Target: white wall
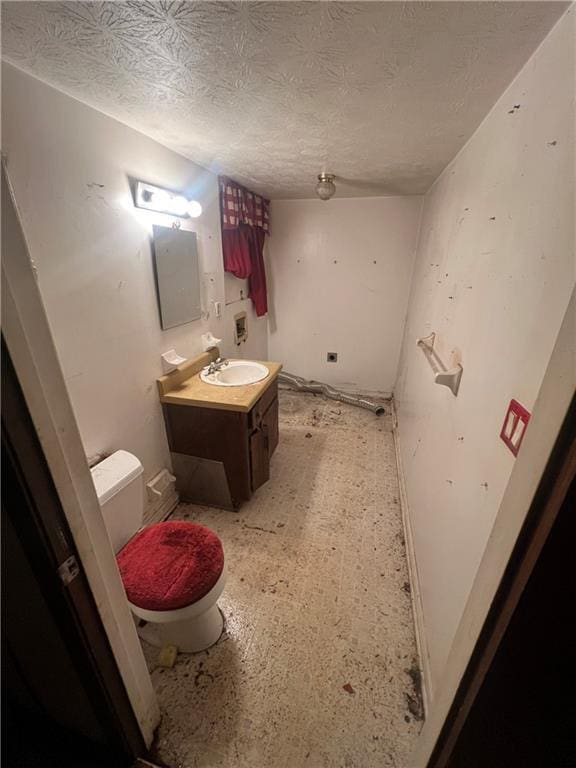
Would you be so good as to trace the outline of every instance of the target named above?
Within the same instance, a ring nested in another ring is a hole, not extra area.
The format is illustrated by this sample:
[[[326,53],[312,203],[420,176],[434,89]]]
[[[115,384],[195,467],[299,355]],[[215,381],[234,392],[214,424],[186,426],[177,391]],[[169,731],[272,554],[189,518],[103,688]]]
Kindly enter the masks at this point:
[[[571,11],[549,35],[467,144],[426,195],[396,396],[399,416],[399,433],[433,683],[438,683],[515,460],[498,436],[511,397],[532,410],[574,283],[574,147],[573,16]],[[415,339],[437,331],[438,350],[448,365],[461,360],[464,370],[460,391],[456,399],[447,388],[433,385],[432,373]]]
[[[421,197],[383,197],[362,199],[302,200],[272,201],[268,263],[270,306],[269,335],[269,353],[272,358],[282,361],[286,370],[297,375],[326,382],[350,391],[391,393],[395,382],[409,293],[421,204]],[[326,361],[326,352],[338,352],[338,362],[334,364]]]
[[[227,355],[238,354],[232,342],[233,325],[226,311],[219,222],[217,177],[141,134],[4,63],[3,68],[3,149],[32,258],[37,268],[39,284],[87,456],[123,448],[135,453],[144,464],[146,480],[170,462],[155,380],[161,374],[160,353],[174,346],[180,354],[191,356],[201,352],[200,334],[208,329],[225,340],[221,350]],[[159,323],[150,244],[152,223],[170,225],[173,218],[134,209],[128,177],[146,180],[164,187],[193,192],[205,208],[199,220],[182,220],[182,227],[197,230],[205,318],[164,332]],[[254,334],[250,351],[256,357],[266,357],[266,333]],[[222,320],[214,317],[212,301],[222,301]],[[248,301],[243,303],[251,322],[256,319]]]

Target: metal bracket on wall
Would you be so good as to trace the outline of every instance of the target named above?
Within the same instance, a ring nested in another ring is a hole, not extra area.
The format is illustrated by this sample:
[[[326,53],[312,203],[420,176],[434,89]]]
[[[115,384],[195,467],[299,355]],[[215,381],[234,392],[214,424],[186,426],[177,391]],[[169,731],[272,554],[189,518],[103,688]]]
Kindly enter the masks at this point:
[[[457,396],[463,371],[463,367],[459,364],[455,367],[451,369],[447,369],[439,357],[434,348],[434,344],[436,336],[435,331],[428,336],[417,340],[417,345],[423,352],[435,375],[434,379],[436,384],[447,386],[455,396]]]
[[[78,576],[80,569],[76,557],[72,554],[59,566],[58,571],[61,580],[66,587]]]

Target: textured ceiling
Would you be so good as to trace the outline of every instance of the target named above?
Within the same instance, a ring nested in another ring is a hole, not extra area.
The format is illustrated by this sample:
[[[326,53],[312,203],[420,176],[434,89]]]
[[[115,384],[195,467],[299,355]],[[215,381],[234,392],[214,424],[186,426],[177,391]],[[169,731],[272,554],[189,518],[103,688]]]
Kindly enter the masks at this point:
[[[2,2],[3,57],[9,62],[139,130],[201,164],[225,172],[270,197],[311,197],[316,175],[322,170],[337,173],[340,196],[424,193],[472,132],[566,7],[566,2],[167,2]]]

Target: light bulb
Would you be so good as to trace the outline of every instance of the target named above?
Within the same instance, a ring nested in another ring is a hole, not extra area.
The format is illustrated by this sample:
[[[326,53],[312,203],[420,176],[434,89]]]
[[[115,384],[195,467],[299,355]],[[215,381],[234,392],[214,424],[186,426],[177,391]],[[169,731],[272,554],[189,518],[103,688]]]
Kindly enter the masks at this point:
[[[136,206],[152,211],[183,218],[189,216],[193,218],[199,217],[202,213],[202,207],[200,203],[194,200],[189,200],[184,194],[147,184],[138,180],[134,200]]]
[[[187,204],[187,212],[190,217],[195,218],[199,217],[202,213],[202,207],[199,202],[194,200],[190,200]]]
[[[334,194],[336,190],[334,182],[334,175],[323,173],[318,176],[319,181],[315,189],[317,196],[322,200],[329,200]]]
[[[157,210],[166,210],[170,203],[170,197],[169,193],[163,190],[155,190],[150,193],[150,204],[155,206]]]
[[[188,202],[186,198],[180,195],[172,196],[168,206],[167,212],[171,213],[174,215],[182,217],[186,215],[188,207]]]

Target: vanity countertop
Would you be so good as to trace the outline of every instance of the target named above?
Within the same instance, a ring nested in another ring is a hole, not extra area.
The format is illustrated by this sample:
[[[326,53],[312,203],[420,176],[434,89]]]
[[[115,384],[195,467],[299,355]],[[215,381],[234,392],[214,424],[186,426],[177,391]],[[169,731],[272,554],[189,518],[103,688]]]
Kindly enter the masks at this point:
[[[199,377],[200,370],[219,357],[218,349],[213,349],[184,364],[172,372],[157,380],[160,402],[169,404],[248,412],[277,378],[282,366],[281,362],[259,361],[269,369],[269,375],[261,381],[252,384],[240,386],[217,386],[203,382]]]

